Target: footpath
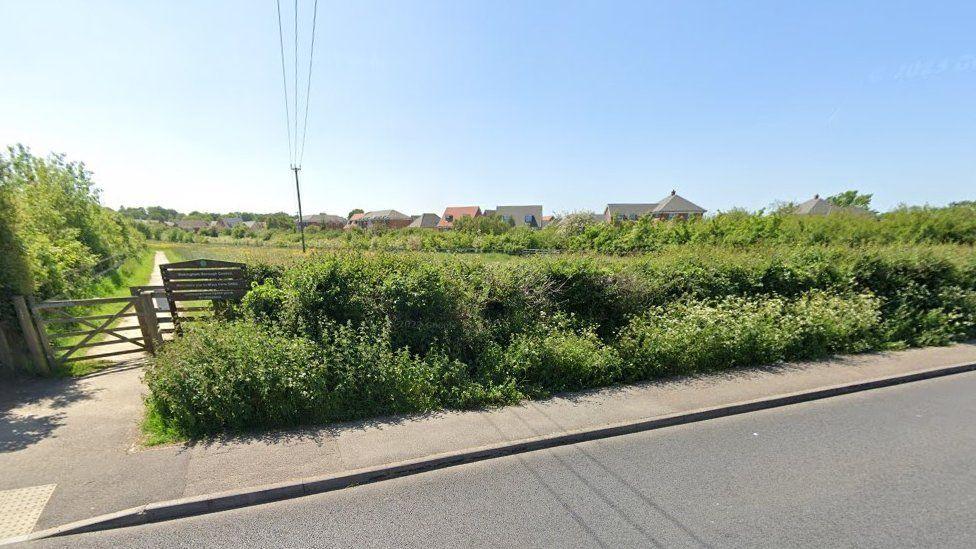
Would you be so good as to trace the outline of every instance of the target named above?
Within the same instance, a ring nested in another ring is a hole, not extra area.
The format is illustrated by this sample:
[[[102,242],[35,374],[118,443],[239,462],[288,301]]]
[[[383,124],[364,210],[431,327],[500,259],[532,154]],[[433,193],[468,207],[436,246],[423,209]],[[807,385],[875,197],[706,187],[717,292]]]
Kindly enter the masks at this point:
[[[142,367],[122,365],[87,377],[67,379],[31,379],[0,391],[0,507],[5,496],[30,495],[33,507],[36,531],[156,502],[233,491],[256,502],[250,488],[284,482],[281,494],[294,495],[295,481],[315,479],[316,486],[342,487],[322,477],[370,469],[389,471],[391,465],[437,458],[441,467],[459,454],[564,435],[564,443],[586,430],[603,429],[604,434],[620,434],[613,429],[662,418],[665,424],[676,415],[737,405],[772,398],[913,374],[927,376],[951,366],[976,364],[976,343],[843,357],[818,362],[794,363],[569,394],[497,409],[391,417],[312,428],[222,437],[189,443],[146,448],[141,445],[139,425],[143,415]],[[27,533],[7,530],[7,536]],[[5,538],[0,520],[0,539]],[[367,481],[383,476],[374,473]]]

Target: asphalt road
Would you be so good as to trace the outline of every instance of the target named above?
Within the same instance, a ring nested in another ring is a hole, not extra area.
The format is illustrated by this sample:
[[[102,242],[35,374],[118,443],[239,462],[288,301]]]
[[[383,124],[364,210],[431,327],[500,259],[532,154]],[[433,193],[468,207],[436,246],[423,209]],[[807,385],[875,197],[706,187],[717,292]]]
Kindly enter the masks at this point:
[[[619,546],[640,547],[974,547],[976,541],[976,372],[793,406],[476,463],[317,496],[140,527],[46,540],[38,545],[82,547],[200,547],[204,546],[319,547]]]

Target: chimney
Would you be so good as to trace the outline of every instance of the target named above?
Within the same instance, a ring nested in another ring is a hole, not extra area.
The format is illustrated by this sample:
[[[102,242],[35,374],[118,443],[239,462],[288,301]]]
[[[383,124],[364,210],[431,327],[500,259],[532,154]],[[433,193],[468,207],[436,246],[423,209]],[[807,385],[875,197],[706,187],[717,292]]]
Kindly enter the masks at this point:
[[[673,189],[670,194],[673,196],[676,194],[676,191]]]
[[[815,194],[814,197],[814,199],[818,199],[820,198],[819,194]]]

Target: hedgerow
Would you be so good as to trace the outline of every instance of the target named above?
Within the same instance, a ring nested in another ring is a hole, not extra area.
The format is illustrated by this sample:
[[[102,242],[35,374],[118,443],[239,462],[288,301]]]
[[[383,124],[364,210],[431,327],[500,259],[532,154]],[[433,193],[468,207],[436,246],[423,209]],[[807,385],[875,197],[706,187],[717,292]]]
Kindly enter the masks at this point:
[[[539,230],[510,226],[494,216],[459,222],[456,230],[438,231],[427,229],[315,230],[305,233],[310,246],[323,250],[350,250],[456,252],[472,251],[516,254],[539,250],[580,251],[622,255],[655,252],[678,246],[711,245],[741,248],[761,244],[799,246],[841,244],[849,246],[903,244],[976,244],[976,208],[969,202],[943,207],[903,206],[878,214],[837,213],[827,216],[795,215],[787,208],[773,212],[732,210],[701,219],[662,221],[647,217],[632,221],[602,222],[589,213],[568,214]],[[239,238],[228,235],[214,238],[172,230],[159,237],[177,241],[222,242],[232,244],[298,246],[300,237],[294,230],[265,230]]]
[[[976,262],[970,246],[781,246],[731,250],[726,247],[695,246],[632,259],[589,256],[523,258],[500,262],[419,254],[340,252],[318,254],[286,267],[252,267],[253,286],[229,320],[200,325],[166,346],[147,375],[150,405],[160,423],[189,437],[228,430],[337,421],[385,414],[502,404],[562,391],[736,367],[895,347],[942,344],[976,336]]]

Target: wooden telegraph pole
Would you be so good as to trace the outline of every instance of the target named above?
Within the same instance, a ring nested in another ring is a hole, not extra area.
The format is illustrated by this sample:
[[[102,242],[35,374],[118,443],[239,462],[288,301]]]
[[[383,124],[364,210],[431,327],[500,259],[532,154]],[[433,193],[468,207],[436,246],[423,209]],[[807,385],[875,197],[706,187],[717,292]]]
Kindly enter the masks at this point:
[[[294,173],[295,178],[296,192],[298,204],[299,220],[299,225],[301,236],[302,249],[303,253],[306,253],[306,244],[304,234],[304,223],[302,209],[299,179],[299,172],[301,168],[292,164],[291,168]]]

